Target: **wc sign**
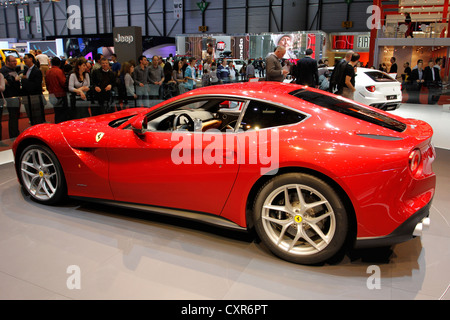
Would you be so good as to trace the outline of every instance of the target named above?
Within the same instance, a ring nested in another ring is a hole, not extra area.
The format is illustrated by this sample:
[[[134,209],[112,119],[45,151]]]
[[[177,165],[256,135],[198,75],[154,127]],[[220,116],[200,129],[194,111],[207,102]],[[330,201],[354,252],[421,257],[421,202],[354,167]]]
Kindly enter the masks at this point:
[[[174,5],[174,18],[178,20],[179,19],[183,19],[183,0],[175,0],[173,1]]]

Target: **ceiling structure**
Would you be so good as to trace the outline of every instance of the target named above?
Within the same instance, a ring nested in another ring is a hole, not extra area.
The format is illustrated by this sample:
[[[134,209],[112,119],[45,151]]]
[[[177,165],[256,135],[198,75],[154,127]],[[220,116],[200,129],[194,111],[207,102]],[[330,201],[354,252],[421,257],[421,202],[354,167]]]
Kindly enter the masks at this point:
[[[61,0],[0,0],[0,7],[4,7],[22,5],[26,5],[30,3],[43,2],[58,2]]]

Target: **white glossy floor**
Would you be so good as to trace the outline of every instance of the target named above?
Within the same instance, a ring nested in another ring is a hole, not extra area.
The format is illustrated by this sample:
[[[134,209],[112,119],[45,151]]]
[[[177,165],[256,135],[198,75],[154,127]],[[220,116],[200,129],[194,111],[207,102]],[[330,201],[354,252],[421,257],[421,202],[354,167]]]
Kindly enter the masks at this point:
[[[413,118],[423,120],[427,122],[432,126],[434,131],[433,142],[436,147],[450,150],[450,110],[441,105],[431,105],[409,104],[402,104],[401,107],[391,113],[407,118]]]
[[[73,202],[63,207],[49,207],[36,204],[23,196],[16,179],[10,153],[0,154],[0,161],[8,162],[0,166],[0,299],[206,299],[284,300],[295,299],[371,299],[375,300],[398,299],[450,299],[450,201],[448,194],[450,183],[450,114],[442,110],[442,106],[403,105],[395,114],[427,120],[435,129],[435,142],[438,154],[434,169],[438,177],[437,191],[431,211],[432,227],[421,237],[393,247],[392,251],[361,250],[353,252],[338,264],[315,267],[300,266],[285,262],[273,256],[262,246],[246,235],[208,227],[198,224],[160,216],[155,216],[113,208]],[[380,286],[374,288],[373,269],[380,271]],[[80,288],[72,287],[80,283]]]

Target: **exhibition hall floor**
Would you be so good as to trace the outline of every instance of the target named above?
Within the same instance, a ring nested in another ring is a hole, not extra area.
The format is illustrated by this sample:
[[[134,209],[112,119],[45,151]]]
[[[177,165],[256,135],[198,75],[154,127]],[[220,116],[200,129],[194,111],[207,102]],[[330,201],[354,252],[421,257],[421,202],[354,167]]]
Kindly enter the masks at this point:
[[[437,188],[431,211],[431,225],[422,237],[394,246],[391,250],[366,250],[352,251],[337,264],[311,267],[292,264],[274,257],[267,249],[247,235],[162,216],[73,201],[64,206],[55,207],[39,205],[23,195],[14,171],[11,151],[0,152],[0,299],[188,299],[231,299],[284,299],[372,299],[376,300],[413,299],[450,300],[450,196],[450,112],[444,111],[442,106],[411,105],[403,104],[394,114],[421,119],[430,123],[435,131],[434,143],[437,149],[437,158],[433,166],[437,176]]]

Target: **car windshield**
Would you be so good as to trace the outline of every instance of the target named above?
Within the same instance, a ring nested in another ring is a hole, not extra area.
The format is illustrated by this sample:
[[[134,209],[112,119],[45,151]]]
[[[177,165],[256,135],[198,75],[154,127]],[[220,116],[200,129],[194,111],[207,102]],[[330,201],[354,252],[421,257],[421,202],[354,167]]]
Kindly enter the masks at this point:
[[[13,50],[3,49],[3,52],[5,56],[7,56],[11,55],[17,58],[20,58],[19,53],[18,55],[17,51]]]
[[[299,89],[290,93],[292,95],[300,99],[331,110],[362,120],[387,128],[399,132],[403,132],[407,126],[403,123],[387,116],[354,103],[335,97],[326,95],[316,92],[303,89]]]
[[[115,128],[119,127],[122,124],[126,122],[130,119],[135,116],[134,114],[123,118],[121,118],[117,119],[109,123],[109,126]]]
[[[397,82],[393,78],[386,74],[382,72],[376,71],[368,71],[364,73],[376,82]]]

